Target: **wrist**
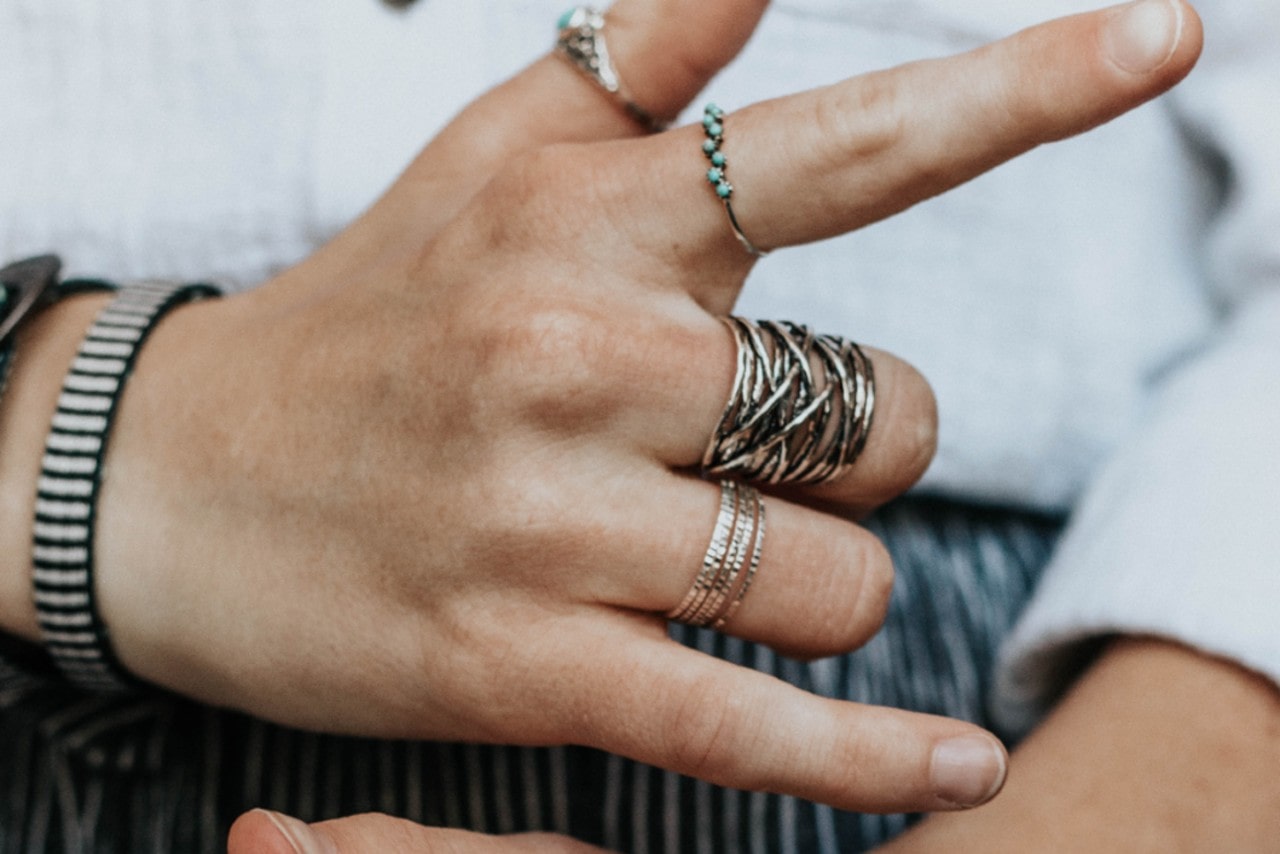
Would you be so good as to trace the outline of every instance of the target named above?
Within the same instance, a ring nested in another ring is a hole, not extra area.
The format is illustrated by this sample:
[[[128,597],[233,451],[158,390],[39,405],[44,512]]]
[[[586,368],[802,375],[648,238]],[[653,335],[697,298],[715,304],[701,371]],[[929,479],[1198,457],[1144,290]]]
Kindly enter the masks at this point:
[[[1262,851],[1275,841],[1280,802],[1273,776],[1280,757],[1280,694],[1273,683],[1228,661],[1214,658],[1167,640],[1125,637],[1115,641],[1070,690],[1060,705],[1012,756],[1007,787],[992,804],[968,813],[937,815],[883,849],[884,853],[903,851],[917,852],[1080,851]]]
[[[0,630],[31,641],[39,640],[31,589],[32,535],[36,488],[44,445],[65,373],[84,334],[103,305],[111,298],[105,294],[90,294],[65,299],[31,320],[18,340],[8,386],[0,402]]]

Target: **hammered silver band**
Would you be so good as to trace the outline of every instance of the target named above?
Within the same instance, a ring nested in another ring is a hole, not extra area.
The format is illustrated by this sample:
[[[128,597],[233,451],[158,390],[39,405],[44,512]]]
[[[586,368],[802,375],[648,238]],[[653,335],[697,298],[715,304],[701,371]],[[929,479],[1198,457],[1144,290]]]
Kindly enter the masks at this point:
[[[664,131],[669,124],[656,118],[636,103],[614,67],[604,36],[606,22],[602,13],[589,6],[577,6],[566,11],[557,22],[559,32],[555,50],[607,94],[634,120],[653,133]]]
[[[816,484],[837,478],[853,465],[864,448],[871,428],[875,402],[875,379],[871,361],[856,343],[834,336],[816,334],[806,326],[788,322],[768,321],[755,322],[734,316],[722,319],[734,336],[738,356],[731,395],[702,459],[703,474],[716,477],[732,477],[763,484]]]
[[[668,619],[699,627],[723,628],[736,613],[751,586],[759,567],[765,529],[765,508],[759,492],[751,486],[724,479],[721,483],[721,502],[713,533],[700,570],[687,594],[678,606],[666,615]]]

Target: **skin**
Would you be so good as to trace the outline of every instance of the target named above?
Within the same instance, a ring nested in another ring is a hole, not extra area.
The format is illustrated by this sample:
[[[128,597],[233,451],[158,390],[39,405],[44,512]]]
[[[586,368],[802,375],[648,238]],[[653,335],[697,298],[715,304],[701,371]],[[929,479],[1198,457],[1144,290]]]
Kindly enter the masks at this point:
[[[968,723],[826,700],[668,642],[661,615],[680,600],[703,556],[718,489],[691,476],[732,382],[732,340],[714,317],[729,311],[751,265],[701,184],[686,179],[699,128],[644,138],[618,108],[561,61],[548,58],[478,101],[426,148],[380,202],[323,250],[249,294],[175,311],[148,342],[117,418],[100,506],[97,582],[102,611],[123,662],[142,677],[185,694],[299,727],[398,737],[591,745],[732,787],[782,792],[861,811],[947,810],[987,800],[1004,780],[1002,748]],[[1196,15],[1180,3],[1165,46],[1140,71],[1116,62],[1114,12],[1068,17],[960,57],[918,63],[737,111],[732,118],[737,212],[758,244],[774,249],[854,229],[950,188],[1036,145],[1088,130],[1166,90],[1190,70],[1201,45]],[[897,494],[920,475],[933,451],[937,417],[927,384],[901,360],[873,351],[881,389],[876,428],[860,464],[838,482],[769,499],[770,530],[757,583],[727,631],[801,657],[847,652],[878,628],[892,578],[884,548],[848,519]],[[623,1],[611,12],[611,46],[638,100],[656,115],[674,115],[746,41],[764,3]],[[83,298],[49,312],[22,342],[24,356],[0,415],[0,481],[5,509],[0,555],[24,555],[38,451],[62,368],[97,303]],[[942,789],[932,774],[935,747],[958,737],[990,748],[961,789]],[[0,570],[0,627],[36,637],[21,560]]]
[[[981,809],[948,815],[937,814],[884,849],[885,854],[944,852],[951,854],[1051,851],[1066,854],[1120,851],[1134,854],[1213,851],[1272,852],[1280,835],[1280,792],[1274,770],[1280,766],[1280,693],[1272,682],[1233,664],[1163,640],[1133,638],[1117,641],[1079,681],[1050,717],[1013,755],[1009,782],[999,798]]]
[[[1012,756],[1010,780],[999,797],[981,809],[932,815],[916,828],[879,850],[887,854],[1023,854],[1027,852],[1130,852],[1134,854],[1213,851],[1270,852],[1280,834],[1280,790],[1275,785],[1274,770],[1280,762],[1280,694],[1273,683],[1238,666],[1163,640],[1135,638],[1115,642],[1071,689],[1056,710]],[[229,854],[315,852],[358,854],[365,852],[495,852],[596,850],[559,837],[491,837],[423,827],[384,816],[368,815],[307,826],[292,819],[257,811],[241,817],[230,834]]]

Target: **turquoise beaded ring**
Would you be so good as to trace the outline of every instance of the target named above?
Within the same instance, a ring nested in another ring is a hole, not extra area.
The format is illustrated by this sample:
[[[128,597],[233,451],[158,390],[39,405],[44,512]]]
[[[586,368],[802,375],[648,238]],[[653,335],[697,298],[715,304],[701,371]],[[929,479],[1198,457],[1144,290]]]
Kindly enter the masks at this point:
[[[702,150],[710,165],[705,174],[707,180],[724,207],[734,234],[747,252],[757,257],[763,257],[769,253],[759,248],[746,236],[737,219],[732,206],[732,200],[734,189],[727,176],[728,160],[722,149],[724,140],[724,120],[726,115],[723,110],[713,103],[708,103],[704,109],[702,124],[706,138],[702,144]]]

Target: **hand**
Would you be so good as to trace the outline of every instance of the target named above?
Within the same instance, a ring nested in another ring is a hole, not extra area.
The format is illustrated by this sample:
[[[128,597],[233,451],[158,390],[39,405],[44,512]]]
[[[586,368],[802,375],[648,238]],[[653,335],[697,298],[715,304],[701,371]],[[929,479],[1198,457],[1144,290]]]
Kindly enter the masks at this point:
[[[1010,784],[996,803],[975,812],[933,816],[880,851],[958,854],[994,854],[1036,851],[1070,852],[1271,851],[1280,837],[1280,790],[1273,779],[1280,760],[1280,691],[1270,682],[1233,664],[1163,640],[1131,638],[1115,641],[1066,696],[1060,706],[1012,756]]]
[[[599,854],[601,849],[561,836],[549,834],[526,834],[498,837],[456,830],[422,827],[411,822],[382,815],[368,814],[307,825],[293,818],[256,809],[240,817],[231,829],[228,844],[228,854],[416,854],[420,852],[446,851],[454,854]]]
[[[778,791],[857,810],[946,809],[985,801],[1003,780],[1003,754],[995,741],[966,723],[822,699],[669,642],[662,615],[680,600],[706,551],[718,490],[690,474],[722,410],[732,378],[732,340],[715,317],[729,311],[750,267],[701,177],[700,129],[592,144],[555,141],[635,133],[624,115],[566,66],[551,59],[479,101],[426,150],[385,198],[326,249],[251,294],[175,311],[148,342],[117,419],[98,520],[98,599],[121,658],[137,674],[182,693],[298,726],[389,736],[537,744],[580,742],[732,787]],[[1116,12],[1065,18],[964,56],[920,63],[742,110],[730,117],[737,213],[759,245],[778,248],[859,227],[963,181],[1032,146],[1090,128],[1164,90],[1189,70],[1200,45],[1195,14],[1183,5],[1148,71],[1127,71],[1114,64]],[[857,513],[898,493],[920,475],[934,448],[934,408],[927,385],[902,361],[875,351],[879,398],[872,437],[859,464],[837,483],[769,498],[769,529],[757,582],[727,631],[805,657],[851,650],[877,629],[892,573],[883,549],[861,528],[800,502],[819,501]],[[715,68],[687,58],[728,59],[750,28],[727,32],[718,50],[654,43],[642,2],[619,3],[612,42],[638,100],[661,115],[691,97]],[[703,14],[758,16],[762,4],[722,2]]]

